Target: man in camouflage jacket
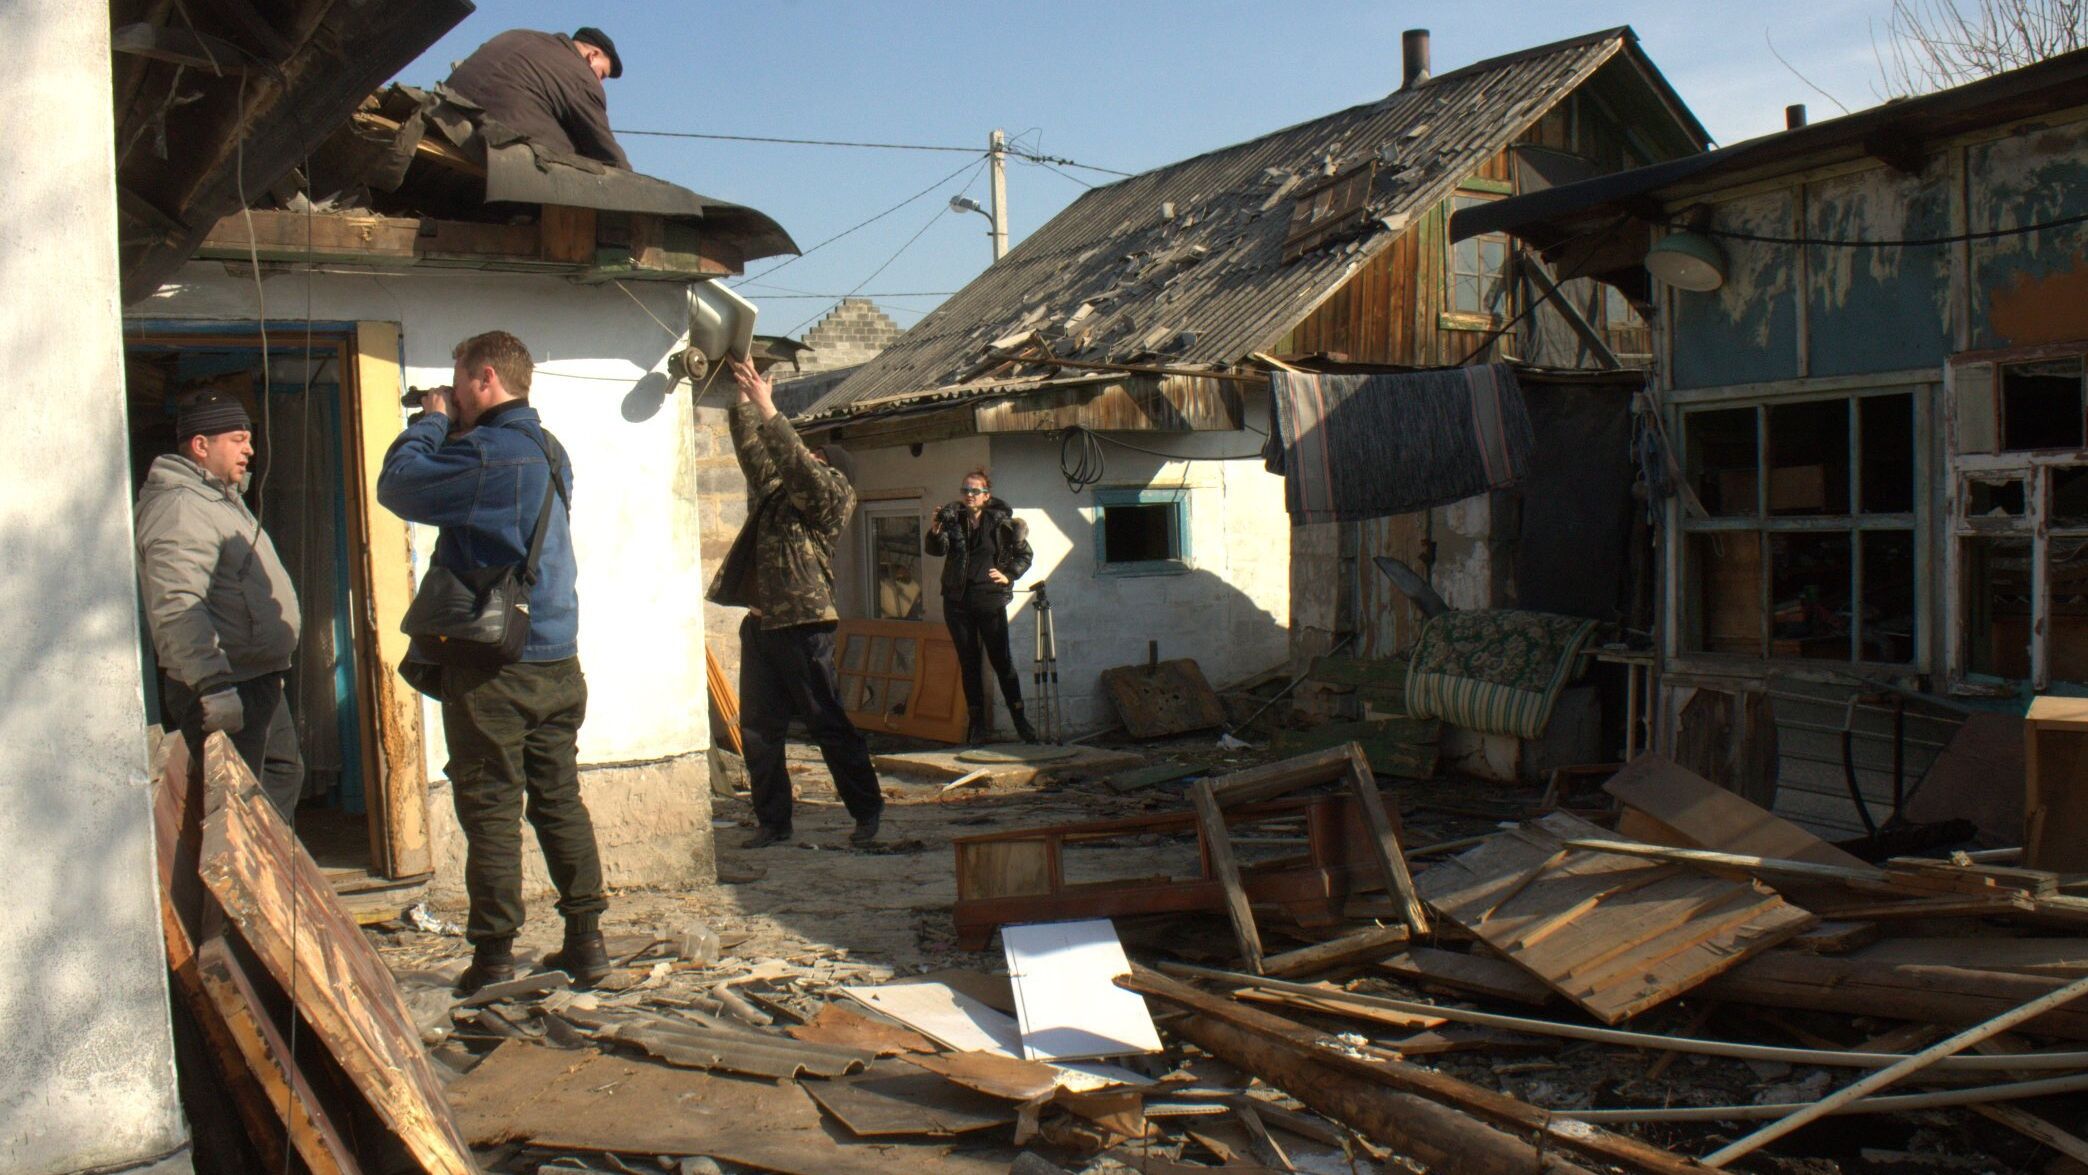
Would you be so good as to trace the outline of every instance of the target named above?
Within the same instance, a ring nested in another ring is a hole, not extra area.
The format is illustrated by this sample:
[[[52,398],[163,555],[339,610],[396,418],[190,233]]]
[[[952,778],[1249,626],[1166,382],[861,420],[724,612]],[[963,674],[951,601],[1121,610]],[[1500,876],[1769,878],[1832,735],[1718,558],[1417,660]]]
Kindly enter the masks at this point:
[[[792,833],[792,790],[784,759],[784,737],[793,714],[805,722],[856,825],[852,842],[868,845],[877,835],[883,800],[865,738],[846,717],[835,666],[834,549],[856,503],[847,453],[834,444],[810,450],[773,404],[770,384],[748,361],[735,359],[731,367],[742,397],[730,413],[730,431],[750,495],[749,515],[706,595],[710,602],[749,609],[741,625],[740,725],[759,828],[743,847],[758,848],[788,840]]]

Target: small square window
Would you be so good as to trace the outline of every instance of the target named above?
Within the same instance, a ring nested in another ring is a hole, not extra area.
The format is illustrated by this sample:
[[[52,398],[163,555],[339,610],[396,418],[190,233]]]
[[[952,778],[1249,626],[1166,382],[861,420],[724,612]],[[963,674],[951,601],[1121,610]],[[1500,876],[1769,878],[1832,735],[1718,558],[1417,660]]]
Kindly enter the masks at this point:
[[[1101,490],[1097,492],[1096,559],[1098,571],[1109,573],[1169,572],[1187,570],[1188,536],[1186,499],[1179,491]]]
[[[2084,446],[2084,417],[2082,363],[2079,358],[2055,361],[2004,365],[1999,371],[2002,413],[2003,448],[2012,452],[2051,449],[2078,449]]]

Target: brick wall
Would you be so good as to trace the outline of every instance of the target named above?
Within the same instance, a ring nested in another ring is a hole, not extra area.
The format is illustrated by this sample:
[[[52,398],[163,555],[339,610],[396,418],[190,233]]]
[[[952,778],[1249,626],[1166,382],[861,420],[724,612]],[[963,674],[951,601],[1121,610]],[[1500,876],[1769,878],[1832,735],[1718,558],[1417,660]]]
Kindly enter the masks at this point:
[[[846,298],[804,334],[802,341],[813,348],[799,358],[800,374],[811,374],[864,363],[895,341],[902,332],[893,320],[867,298]]]

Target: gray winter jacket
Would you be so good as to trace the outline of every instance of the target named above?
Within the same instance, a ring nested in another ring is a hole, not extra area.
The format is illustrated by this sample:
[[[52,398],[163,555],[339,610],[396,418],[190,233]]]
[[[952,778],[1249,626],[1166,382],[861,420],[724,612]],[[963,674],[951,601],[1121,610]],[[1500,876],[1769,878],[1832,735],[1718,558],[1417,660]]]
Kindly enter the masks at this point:
[[[294,587],[272,544],[236,488],[224,484],[184,455],[166,454],[156,459],[140,492],[136,510],[136,543],[146,614],[161,669],[199,692],[288,668],[298,642],[301,617]]]

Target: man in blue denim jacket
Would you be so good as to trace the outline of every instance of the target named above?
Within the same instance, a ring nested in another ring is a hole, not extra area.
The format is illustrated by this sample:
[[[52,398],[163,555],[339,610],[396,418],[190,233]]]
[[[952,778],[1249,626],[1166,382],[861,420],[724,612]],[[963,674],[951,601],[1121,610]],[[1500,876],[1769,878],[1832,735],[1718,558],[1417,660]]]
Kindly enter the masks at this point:
[[[457,985],[466,993],[514,977],[512,942],[525,917],[521,894],[522,818],[533,824],[566,921],[563,950],[545,958],[545,966],[568,971],[581,985],[592,985],[610,970],[599,920],[606,907],[597,842],[577,781],[576,738],[585,715],[587,689],[577,654],[576,568],[567,509],[572,482],[569,463],[527,400],[534,365],[524,345],[510,333],[495,331],[468,338],[455,348],[454,385],[426,392],[423,409],[388,450],[377,486],[378,501],[407,521],[441,527],[431,561],[456,573],[524,562],[554,466],[559,476],[530,601],[530,633],[520,662],[493,668],[441,665],[439,692],[449,759],[445,769],[467,845],[465,879],[470,908],[466,930],[475,958]]]

